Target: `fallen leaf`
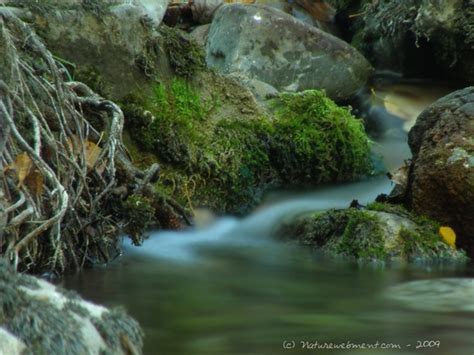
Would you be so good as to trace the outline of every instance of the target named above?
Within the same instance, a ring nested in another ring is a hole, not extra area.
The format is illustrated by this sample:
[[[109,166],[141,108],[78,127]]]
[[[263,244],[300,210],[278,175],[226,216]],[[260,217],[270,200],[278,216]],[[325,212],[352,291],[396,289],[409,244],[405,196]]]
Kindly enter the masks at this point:
[[[43,176],[38,169],[35,169],[29,173],[25,180],[25,184],[35,196],[40,196],[42,193],[44,189],[44,180]]]
[[[456,241],[456,235],[453,229],[447,226],[441,226],[439,230],[439,234],[445,243],[455,249],[456,247],[455,243]]]
[[[99,156],[101,152],[101,148],[97,145],[94,143],[90,141],[86,141],[85,144],[86,159],[86,163],[87,167],[89,170],[93,168],[96,163]]]
[[[32,168],[33,164],[32,160],[31,159],[28,155],[27,153],[20,153],[15,159],[15,160],[10,168],[10,169],[15,170],[17,177],[18,181],[17,188],[19,188],[22,186],[25,179],[29,174]]]

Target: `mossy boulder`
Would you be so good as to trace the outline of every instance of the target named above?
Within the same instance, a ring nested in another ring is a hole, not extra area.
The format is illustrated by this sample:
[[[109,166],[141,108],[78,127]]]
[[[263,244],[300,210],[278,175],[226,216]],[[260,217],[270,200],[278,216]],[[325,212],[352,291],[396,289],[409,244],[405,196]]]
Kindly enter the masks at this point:
[[[12,355],[19,354],[119,354],[142,354],[143,334],[137,322],[118,309],[109,310],[104,307],[85,301],[73,292],[60,289],[45,281],[31,276],[18,274],[11,269],[4,260],[0,259],[0,353]]]
[[[209,207],[218,212],[244,213],[260,200],[262,193],[271,188],[295,185],[316,185],[321,183],[352,180],[371,173],[370,144],[361,121],[352,116],[347,109],[339,107],[323,93],[318,91],[309,91],[298,94],[283,94],[271,101],[274,114],[263,112],[256,106],[252,95],[241,97],[242,92],[231,90],[230,79],[224,79],[216,74],[208,74],[207,81],[214,80],[212,87],[175,78],[169,85],[157,85],[153,96],[132,96],[124,106],[135,155],[138,161],[144,156],[137,154],[140,150],[150,153],[148,164],[154,159],[161,164],[161,179],[156,186],[165,194],[172,196],[184,205]],[[208,89],[221,87],[226,84],[224,91]],[[234,81],[234,88],[241,87]],[[233,103],[236,99],[241,102],[237,105]]]
[[[280,238],[312,247],[333,256],[341,257],[362,262],[400,263],[413,262],[466,262],[467,258],[464,252],[459,251],[445,243],[439,234],[439,224],[427,218],[417,216],[398,206],[375,203],[365,209],[351,208],[343,210],[333,210],[306,215],[288,223],[281,227],[278,233]]]

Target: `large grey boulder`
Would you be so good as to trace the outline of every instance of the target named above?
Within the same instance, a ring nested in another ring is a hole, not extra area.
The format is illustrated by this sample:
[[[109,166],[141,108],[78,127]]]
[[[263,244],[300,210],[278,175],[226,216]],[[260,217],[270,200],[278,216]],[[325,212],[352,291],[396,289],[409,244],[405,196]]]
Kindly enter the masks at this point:
[[[111,310],[84,300],[74,293],[60,289],[45,281],[29,276],[16,273],[8,266],[6,262],[0,259],[0,354],[14,355],[19,354],[66,354],[70,355],[97,354],[124,354],[137,355],[142,353],[142,339],[143,335],[137,322],[119,310]]]
[[[341,40],[312,26],[306,24],[285,13],[274,8],[264,6],[235,4],[222,6],[217,12],[211,26],[208,38],[206,58],[208,65],[223,73],[238,72],[267,83],[279,90],[290,91],[301,91],[309,89],[326,89],[327,95],[336,100],[347,99],[356,93],[366,82],[372,71],[370,64],[359,52]]]
[[[171,75],[171,71],[161,38],[153,25],[151,21],[144,21],[144,9],[137,5],[118,5],[118,6],[106,8],[103,14],[88,8],[60,8],[56,11],[36,12],[32,9],[35,14],[33,22],[37,33],[41,36],[48,48],[53,53],[65,63],[74,63],[75,67],[73,75],[75,80],[83,81],[104,96],[114,100],[121,100],[133,90],[148,87],[151,77],[157,75],[164,77]]]

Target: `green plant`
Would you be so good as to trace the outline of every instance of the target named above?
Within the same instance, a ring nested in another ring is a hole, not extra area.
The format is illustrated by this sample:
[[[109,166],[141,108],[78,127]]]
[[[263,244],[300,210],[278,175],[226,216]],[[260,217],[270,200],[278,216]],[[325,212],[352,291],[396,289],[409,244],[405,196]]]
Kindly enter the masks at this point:
[[[172,28],[164,25],[159,28],[164,41],[164,45],[170,64],[174,70],[176,75],[187,78],[191,77],[196,71],[201,70],[205,68],[205,58],[203,50],[195,41],[187,37],[185,33],[175,28]]]
[[[274,118],[264,117],[243,119],[235,117],[214,118],[215,110],[219,110],[218,99],[213,96],[212,102],[202,100],[198,89],[183,79],[175,78],[167,85],[162,84],[155,86],[151,97],[135,93],[123,106],[130,134],[134,142],[144,151],[154,153],[162,165],[161,180],[156,187],[164,194],[171,195],[181,203],[190,206],[198,204],[224,211],[243,212],[258,201],[264,191],[270,188],[279,186],[283,182],[317,184],[321,182],[347,180],[370,172],[369,149],[370,145],[360,121],[354,118],[347,109],[340,108],[321,92],[311,91],[300,94],[285,94],[274,104],[278,107]]]
[[[274,143],[275,163],[289,180],[316,184],[321,182],[350,180],[370,172],[371,167],[370,156],[370,142],[365,132],[362,121],[357,119],[345,108],[338,106],[321,91],[309,90],[301,93],[284,93],[272,102],[276,114]]]

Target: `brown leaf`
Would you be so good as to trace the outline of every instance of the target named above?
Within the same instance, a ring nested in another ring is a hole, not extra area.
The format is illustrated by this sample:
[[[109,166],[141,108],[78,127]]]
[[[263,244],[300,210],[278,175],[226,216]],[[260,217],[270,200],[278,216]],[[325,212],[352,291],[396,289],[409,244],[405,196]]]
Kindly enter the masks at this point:
[[[43,193],[44,187],[44,180],[43,176],[38,169],[35,169],[29,173],[24,182],[25,184],[35,196],[39,196]]]
[[[13,164],[10,168],[16,172],[18,183],[17,187],[19,188],[22,186],[25,179],[29,174],[32,168],[33,164],[32,160],[31,159],[26,152],[18,155],[15,159],[15,160]]]
[[[85,143],[86,159],[86,163],[87,167],[89,170],[93,168],[96,163],[99,156],[101,152],[101,148],[97,145],[94,143],[90,141],[86,141]]]

